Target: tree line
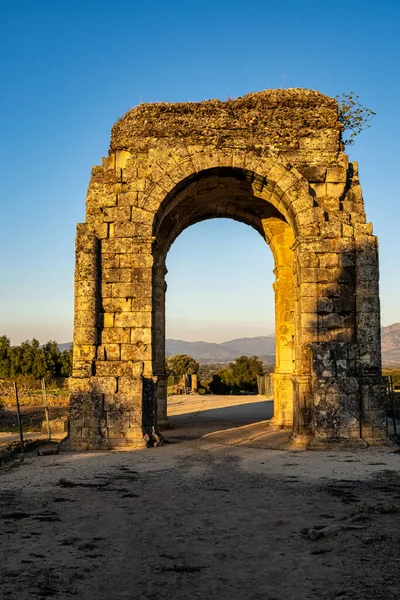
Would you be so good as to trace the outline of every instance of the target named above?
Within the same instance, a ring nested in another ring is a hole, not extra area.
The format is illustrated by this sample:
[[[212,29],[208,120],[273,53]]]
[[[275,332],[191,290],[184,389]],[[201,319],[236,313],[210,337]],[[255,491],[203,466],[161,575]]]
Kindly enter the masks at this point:
[[[241,356],[227,366],[211,365],[200,365],[193,357],[183,354],[179,354],[166,359],[166,366],[169,385],[179,384],[184,374],[198,374],[198,393],[226,394],[257,391],[257,376],[265,373],[262,361],[255,356],[250,357]],[[42,345],[35,338],[23,342],[19,345],[11,345],[10,339],[3,334],[0,338],[0,379],[16,380],[28,378],[34,380],[46,379],[48,381],[52,381],[62,378],[68,378],[72,372],[72,348],[61,352],[56,341],[51,340]]]
[[[184,374],[197,374],[199,378],[198,385],[198,389],[199,393],[204,394],[210,393],[215,394],[236,394],[240,392],[245,392],[252,393],[257,392],[257,375],[264,375],[264,367],[262,361],[256,356],[249,357],[245,356],[241,356],[227,366],[214,366],[212,367],[200,365],[197,361],[190,356],[183,354],[178,354],[167,359],[166,363],[169,385],[179,384]]]
[[[48,381],[69,377],[72,371],[72,348],[61,352],[58,346],[57,342],[51,340],[42,345],[35,338],[23,342],[19,345],[11,345],[10,340],[6,335],[0,336],[0,378],[5,379],[11,379],[30,378],[37,380],[44,378]]]

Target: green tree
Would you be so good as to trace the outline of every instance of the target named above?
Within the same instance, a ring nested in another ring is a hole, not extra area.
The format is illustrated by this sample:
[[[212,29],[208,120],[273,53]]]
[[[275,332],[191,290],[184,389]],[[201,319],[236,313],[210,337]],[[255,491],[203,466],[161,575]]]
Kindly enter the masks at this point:
[[[263,374],[263,366],[262,361],[255,356],[250,357],[242,356],[237,358],[234,363],[230,363],[229,367],[223,375],[223,380],[231,389],[234,393],[239,391],[252,392],[257,391],[257,375]]]
[[[12,348],[10,343],[10,339],[4,335],[0,337],[0,378],[7,378],[10,376]]]
[[[174,376],[175,383],[179,382],[184,374],[197,374],[199,371],[199,363],[194,359],[190,356],[185,354],[178,354],[173,356],[167,360],[167,373]]]
[[[361,105],[358,94],[357,96],[352,90],[349,94],[343,94],[336,96],[339,109],[339,120],[344,126],[343,132],[346,139],[343,140],[344,145],[354,145],[354,138],[365,129],[370,127],[369,123],[376,114],[375,112]]]
[[[70,377],[72,373],[73,348],[72,347],[69,349],[64,351],[61,355],[61,377]]]
[[[212,394],[222,394],[222,395],[230,393],[231,389],[229,385],[226,380],[227,380],[227,375],[228,367],[222,367],[212,374],[212,379],[209,385],[209,389]]]
[[[62,356],[58,346],[57,342],[50,340],[41,348],[44,354],[45,364],[45,371],[46,369],[45,377],[48,379],[55,379],[61,376],[62,364]]]

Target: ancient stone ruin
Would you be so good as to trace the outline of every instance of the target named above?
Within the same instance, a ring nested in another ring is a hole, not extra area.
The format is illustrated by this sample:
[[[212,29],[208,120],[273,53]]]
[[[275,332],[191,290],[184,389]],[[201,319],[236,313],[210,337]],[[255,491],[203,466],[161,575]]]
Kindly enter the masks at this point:
[[[376,443],[385,439],[384,388],[381,376],[380,328],[377,240],[366,218],[356,162],[351,164],[343,151],[337,101],[315,91],[292,89],[257,92],[236,100],[170,104],[143,104],[131,110],[113,126],[109,156],[93,169],[87,195],[86,222],[78,225],[76,245],[74,347],[69,444],[73,449],[108,448],[149,445],[158,441],[158,427],[167,421],[165,358],[165,258],[172,243],[185,228],[204,219],[228,217],[252,226],[271,248],[275,260],[276,344],[275,393],[273,426],[293,428],[292,440],[317,444],[343,441]]]

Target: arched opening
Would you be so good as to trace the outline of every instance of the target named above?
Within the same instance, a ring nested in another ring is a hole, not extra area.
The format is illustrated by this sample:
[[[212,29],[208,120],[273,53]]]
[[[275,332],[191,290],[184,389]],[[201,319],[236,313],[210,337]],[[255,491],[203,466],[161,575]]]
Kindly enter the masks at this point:
[[[263,238],[249,226],[227,218],[219,218],[198,223],[184,230],[173,243],[167,255],[166,328],[166,340],[167,366],[172,355],[185,354],[194,358],[200,365],[196,386],[199,392],[188,395],[177,395],[178,390],[183,394],[184,388],[173,384],[182,383],[181,377],[168,374],[167,416],[173,427],[162,432],[167,439],[186,439],[234,428],[252,425],[271,418],[274,413],[269,384],[263,388],[268,392],[262,396],[255,395],[257,387],[250,389],[250,383],[242,381],[239,392],[231,383],[228,387],[225,382],[230,363],[243,354],[249,356],[256,355],[264,364],[267,379],[275,363],[274,333],[275,329],[273,274],[274,264],[273,257]],[[269,336],[265,340],[257,336]]]
[[[294,256],[292,248],[294,236],[292,227],[282,209],[279,196],[266,180],[252,172],[237,168],[220,167],[206,170],[189,176],[174,187],[161,204],[154,221],[153,237],[155,241],[153,273],[153,326],[152,331],[153,371],[158,380],[157,389],[157,419],[160,427],[167,422],[167,385],[165,367],[165,292],[166,258],[171,245],[185,229],[204,220],[216,218],[229,218],[247,224],[257,231],[271,248],[274,260],[274,273],[276,353],[274,404],[274,423],[279,426],[293,426],[294,326]]]

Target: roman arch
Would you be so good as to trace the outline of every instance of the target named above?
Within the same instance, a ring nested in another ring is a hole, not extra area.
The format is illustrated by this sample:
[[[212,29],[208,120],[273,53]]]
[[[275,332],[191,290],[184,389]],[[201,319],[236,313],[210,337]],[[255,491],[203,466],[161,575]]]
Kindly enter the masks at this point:
[[[76,249],[73,375],[70,379],[71,403],[69,445],[74,448],[140,447],[158,441],[158,428],[166,419],[165,330],[165,258],[172,243],[186,227],[208,218],[229,217],[252,226],[270,246],[275,260],[276,349],[275,388],[273,427],[290,427],[294,441],[314,443],[379,442],[385,438],[384,391],[381,375],[377,240],[366,218],[356,163],[350,164],[343,150],[337,102],[315,91],[292,89],[266,91],[223,102],[216,100],[194,103],[141,105],[129,112],[113,126],[109,156],[93,169],[86,201],[86,220],[77,228]]]

